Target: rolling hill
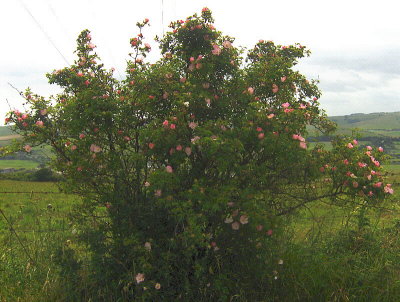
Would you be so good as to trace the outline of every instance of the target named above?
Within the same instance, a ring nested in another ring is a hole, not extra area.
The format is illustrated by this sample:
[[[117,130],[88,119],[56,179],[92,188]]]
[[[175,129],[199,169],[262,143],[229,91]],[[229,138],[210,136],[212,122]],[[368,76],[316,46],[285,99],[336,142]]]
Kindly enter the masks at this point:
[[[330,119],[338,124],[338,128],[339,132],[345,133],[350,131],[353,129],[358,129],[365,136],[376,136],[382,135],[392,137],[400,137],[400,112],[384,113],[386,112],[381,112],[377,113],[372,113],[368,114],[358,113],[348,115],[340,116],[335,116],[329,117]]]

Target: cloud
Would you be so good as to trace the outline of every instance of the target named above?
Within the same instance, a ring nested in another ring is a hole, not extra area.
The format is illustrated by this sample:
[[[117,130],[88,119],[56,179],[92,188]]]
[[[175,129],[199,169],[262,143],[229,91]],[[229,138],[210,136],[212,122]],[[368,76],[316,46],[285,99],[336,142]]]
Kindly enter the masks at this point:
[[[326,68],[328,67],[334,69],[368,72],[378,73],[384,75],[400,76],[400,47],[396,47],[388,49],[387,48],[381,49],[364,50],[346,51],[333,53],[328,51],[320,51],[317,56],[310,57],[309,64]]]

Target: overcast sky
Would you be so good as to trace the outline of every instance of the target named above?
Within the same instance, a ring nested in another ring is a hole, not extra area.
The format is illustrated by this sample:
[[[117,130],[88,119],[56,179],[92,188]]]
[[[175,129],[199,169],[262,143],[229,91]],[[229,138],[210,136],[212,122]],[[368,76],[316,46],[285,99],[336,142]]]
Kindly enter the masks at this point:
[[[400,111],[400,26],[397,1],[393,0],[370,1],[366,0],[338,0],[332,1],[310,0],[287,0],[283,1],[253,0],[240,1],[230,0],[146,0],[142,1],[132,0],[0,0],[0,116],[2,120],[8,110],[7,99],[12,108],[21,108],[23,100],[8,82],[21,90],[29,87],[36,93],[47,96],[58,91],[57,87],[48,85],[45,73],[73,63],[76,37],[84,28],[91,30],[96,50],[107,67],[116,67],[116,77],[123,76],[127,55],[130,51],[129,39],[137,34],[135,22],[150,18],[151,28],[144,33],[150,44],[155,45],[152,38],[163,33],[170,21],[184,18],[200,11],[202,7],[208,6],[213,12],[216,28],[236,38],[234,45],[251,47],[260,39],[270,40],[283,45],[298,42],[312,50],[312,55],[301,62],[298,68],[310,78],[319,79],[322,92],[321,105],[329,115],[341,115],[359,112],[367,113]]]

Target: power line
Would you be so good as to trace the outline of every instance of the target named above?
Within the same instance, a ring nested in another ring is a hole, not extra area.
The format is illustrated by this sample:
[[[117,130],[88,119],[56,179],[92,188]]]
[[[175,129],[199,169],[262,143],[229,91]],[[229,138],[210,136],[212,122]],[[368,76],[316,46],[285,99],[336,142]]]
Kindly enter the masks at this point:
[[[164,28],[164,0],[161,0],[162,7],[161,8],[161,14],[162,32],[163,36],[165,35]]]
[[[57,51],[64,60],[68,66],[70,65],[68,61],[56,45],[51,38],[43,28],[37,20],[26,6],[24,2],[21,0],[19,0],[19,1],[25,10],[30,16],[42,32],[48,40]]]
[[[111,49],[107,44],[108,43],[106,43],[102,45],[104,45],[107,52],[110,57],[111,61],[114,66],[113,66],[117,73],[121,81],[123,78],[120,72],[118,67],[117,66],[115,58]],[[94,21],[97,25],[100,24],[98,21],[97,15],[95,10],[90,10],[91,14],[94,19]],[[94,5],[89,5],[92,7],[95,5],[93,4]],[[91,3],[91,0],[89,0],[89,3]]]

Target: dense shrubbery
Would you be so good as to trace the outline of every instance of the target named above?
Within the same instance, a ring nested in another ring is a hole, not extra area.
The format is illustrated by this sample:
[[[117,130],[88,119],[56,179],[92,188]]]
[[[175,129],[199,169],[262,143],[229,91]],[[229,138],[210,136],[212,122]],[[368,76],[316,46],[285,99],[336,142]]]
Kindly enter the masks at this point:
[[[83,31],[78,39],[77,60],[73,66],[48,74],[50,83],[59,84],[65,90],[53,99],[46,99],[26,91],[26,100],[32,106],[29,112],[12,111],[8,118],[25,138],[24,149],[29,153],[33,145],[50,144],[56,156],[52,166],[65,176],[65,190],[85,196],[85,200],[76,216],[77,243],[64,249],[59,258],[66,277],[75,284],[68,290],[72,300],[88,296],[97,301],[177,301],[253,301],[276,299],[286,291],[277,280],[285,247],[285,229],[290,215],[310,203],[322,200],[340,205],[364,202],[369,206],[380,202],[384,196],[393,192],[391,185],[383,183],[380,162],[384,157],[381,149],[358,149],[356,140],[337,140],[330,152],[320,147],[309,150],[305,138],[307,125],[313,125],[326,134],[334,128],[319,107],[318,100],[320,93],[314,81],[309,81],[292,67],[310,52],[302,45],[278,46],[270,41],[259,41],[246,56],[241,49],[234,46],[234,39],[223,35],[214,28],[211,12],[204,8],[201,15],[171,23],[172,30],[159,40],[163,57],[154,64],[145,63],[144,59],[152,47],[144,41],[142,30],[148,23],[148,19],[138,24],[141,33],[131,40],[133,52],[128,63],[126,80],[118,81],[113,77],[113,70],[105,70],[95,52],[89,31]],[[79,242],[84,242],[90,251],[90,259],[84,259],[76,252]],[[85,278],[85,290],[78,285],[83,284],[77,276]],[[83,271],[82,261],[90,267]]]

